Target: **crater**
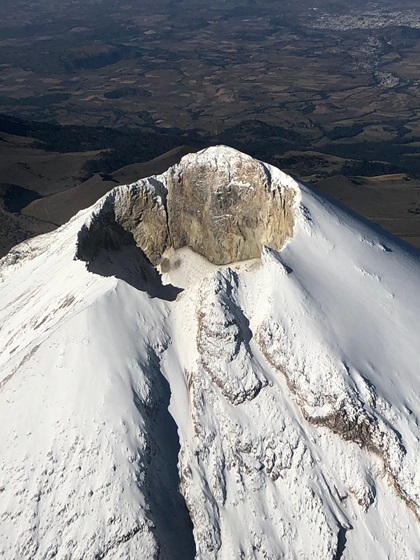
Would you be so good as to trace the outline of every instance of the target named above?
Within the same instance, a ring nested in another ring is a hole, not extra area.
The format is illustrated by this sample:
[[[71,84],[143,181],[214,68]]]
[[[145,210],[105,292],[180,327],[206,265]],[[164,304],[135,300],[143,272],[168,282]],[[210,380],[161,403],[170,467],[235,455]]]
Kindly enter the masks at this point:
[[[293,202],[295,193],[293,189],[282,186],[279,178],[273,176],[268,166],[236,150],[222,146],[218,146],[185,156],[179,163],[160,176],[147,178],[132,185],[115,188],[106,198],[101,200],[88,221],[79,233],[77,258],[87,261],[93,260],[99,249],[118,249],[132,240],[154,266],[160,265],[164,273],[169,265],[163,254],[167,251],[188,247],[215,265],[222,265],[259,258],[264,245],[279,251],[293,234],[294,220]]]

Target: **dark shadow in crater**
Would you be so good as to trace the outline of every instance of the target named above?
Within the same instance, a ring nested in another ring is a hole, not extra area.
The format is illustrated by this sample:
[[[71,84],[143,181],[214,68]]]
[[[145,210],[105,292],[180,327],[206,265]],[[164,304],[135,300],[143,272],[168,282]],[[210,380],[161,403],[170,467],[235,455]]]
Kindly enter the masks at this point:
[[[100,216],[94,216],[89,227],[85,226],[79,231],[76,258],[86,262],[87,269],[91,272],[106,277],[115,277],[124,281],[140,291],[147,292],[150,297],[173,302],[182,290],[172,285],[164,285],[160,275],[140,248],[136,245],[133,235],[116,222],[113,207],[103,208]]]
[[[87,263],[87,267],[90,272],[106,277],[115,277],[126,282],[138,290],[148,293],[151,298],[158,298],[167,301],[174,301],[182,289],[176,287],[170,284],[164,285],[158,272],[148,260],[143,251],[133,244],[124,247],[116,251],[102,250],[91,262]]]

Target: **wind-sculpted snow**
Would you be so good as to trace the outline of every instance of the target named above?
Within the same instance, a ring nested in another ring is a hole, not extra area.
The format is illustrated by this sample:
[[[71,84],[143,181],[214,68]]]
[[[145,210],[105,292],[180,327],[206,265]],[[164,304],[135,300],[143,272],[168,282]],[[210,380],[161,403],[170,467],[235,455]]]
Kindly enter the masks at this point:
[[[269,166],[256,167],[286,200],[290,193],[288,212],[292,212],[293,234],[283,248],[263,247],[261,257],[217,267],[189,248],[175,249],[168,226],[166,177],[178,177],[180,168],[128,187],[119,187],[57,231],[16,247],[0,264],[0,556],[6,560],[87,559],[207,560],[305,558],[313,560],[419,558],[420,454],[420,381],[418,373],[418,342],[420,338],[420,259],[418,253]],[[222,147],[211,149],[211,161],[241,168],[244,156]],[[196,156],[200,170],[210,151],[187,158],[190,171]]]
[[[415,492],[413,500],[410,491],[405,491],[405,486],[404,473],[404,463],[406,456],[406,450],[396,430],[382,416],[380,408],[376,410],[376,394],[362,376],[356,375],[360,384],[363,384],[368,396],[365,402],[357,385],[353,385],[344,379],[350,374],[343,363],[329,361],[322,344],[316,349],[317,357],[305,359],[301,362],[292,354],[292,349],[288,344],[289,334],[273,320],[269,319],[262,324],[257,336],[263,352],[269,363],[286,377],[289,387],[296,396],[305,418],[314,424],[327,427],[345,439],[351,441],[381,456],[398,491],[419,516],[417,492],[412,488]],[[365,500],[358,500],[366,509],[372,504],[372,496],[367,495]],[[390,407],[389,403],[383,402],[382,408]],[[316,377],[322,377],[322,381],[317,382]]]
[[[412,391],[412,379],[416,384],[415,343],[418,335],[416,315],[420,300],[415,280],[416,262],[414,250],[403,259],[400,247],[391,246],[392,240],[363,237],[354,242],[354,230],[350,231],[351,220],[336,208],[335,220],[347,218],[347,223],[341,223],[345,240],[330,247],[328,252],[333,253],[335,266],[327,267],[319,246],[330,244],[331,234],[322,238],[314,250],[313,259],[321,266],[308,266],[300,256],[295,256],[292,245],[281,254],[267,251],[264,255],[269,267],[278,271],[277,275],[284,278],[282,293],[276,300],[257,330],[256,337],[268,362],[284,375],[306,418],[315,424],[326,426],[345,439],[356,443],[381,456],[397,491],[419,517],[420,487],[417,480],[418,442],[404,441],[397,420],[397,409],[392,387],[405,391],[398,381],[402,377],[406,380],[408,393]],[[319,229],[331,227],[331,210],[323,211],[321,202],[315,198],[311,202],[316,213],[322,217]],[[315,227],[306,209],[301,218],[310,226],[305,231],[313,235]],[[376,384],[385,380],[389,388],[389,395],[376,393]],[[408,412],[404,396],[399,406],[402,418]],[[304,232],[295,242],[295,251],[299,251],[299,243],[304,243]],[[353,240],[355,249],[348,255],[349,243]],[[393,254],[396,249],[401,256],[396,260]],[[359,236],[364,234],[363,227],[359,224]],[[334,283],[340,286],[340,290],[332,290]],[[366,272],[365,264],[374,272]]]
[[[347,530],[350,525],[345,515],[341,514],[332,495],[326,501],[322,490],[312,483],[314,473],[322,474],[311,453],[307,436],[290,413],[290,404],[269,371],[265,373],[260,359],[250,347],[239,363],[227,364],[223,380],[219,360],[225,360],[223,343],[215,349],[214,341],[220,321],[219,315],[225,313],[225,320],[232,322],[232,315],[236,313],[235,322],[241,324],[245,320],[242,311],[234,307],[235,293],[237,288],[235,275],[229,269],[210,279],[205,279],[197,288],[197,343],[200,359],[186,371],[190,393],[191,404],[190,408],[195,437],[187,442],[181,457],[183,489],[193,523],[197,546],[197,558],[268,558],[291,557],[294,550],[307,550],[316,558],[335,558],[340,530]],[[230,367],[236,366],[239,382],[244,372],[254,371],[254,379],[263,378],[264,383],[245,400],[245,392],[240,407],[235,406],[237,394],[232,386]],[[214,329],[209,336],[212,340],[207,346],[202,346],[203,328],[201,316],[204,302],[208,302],[207,313],[213,313]]]
[[[237,288],[237,277],[232,271],[227,278],[221,274],[215,276],[207,281],[203,287],[200,295],[201,303],[198,313],[198,323],[197,344],[200,357],[200,363],[211,379],[221,390],[224,396],[233,404],[240,404],[246,399],[252,400],[267,383],[266,379],[262,371],[256,370],[252,364],[249,344],[252,334],[248,326],[248,322],[235,300],[234,294]]]

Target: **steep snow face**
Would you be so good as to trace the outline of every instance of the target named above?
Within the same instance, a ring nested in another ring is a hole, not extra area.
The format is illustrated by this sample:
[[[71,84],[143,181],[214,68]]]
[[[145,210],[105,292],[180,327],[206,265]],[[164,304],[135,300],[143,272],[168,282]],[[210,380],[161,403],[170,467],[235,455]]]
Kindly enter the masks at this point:
[[[179,479],[177,467],[179,444],[176,426],[168,411],[170,389],[160,370],[161,355],[169,342],[169,333],[163,331],[168,312],[165,302],[144,292],[144,262],[130,247],[114,255],[105,254],[97,265],[121,271],[125,280],[88,273],[84,262],[74,260],[77,233],[86,216],[82,215],[54,235],[34,240],[18,250],[24,255],[12,266],[4,266],[1,293],[1,408],[0,558],[193,558],[195,549],[186,508],[178,489]]]
[[[260,258],[218,267],[188,248],[158,247],[161,277],[123,224],[136,211],[135,194],[143,198],[147,212],[159,219],[164,203],[167,178],[183,169],[128,186],[119,188],[57,231],[17,246],[2,262],[0,292],[0,556],[8,559],[93,558],[225,559],[238,558],[379,559],[420,557],[420,459],[418,343],[420,336],[420,254],[273,168],[263,165],[270,182],[280,192],[292,192],[293,236],[281,251],[266,246]],[[235,160],[235,151],[221,147],[211,150],[213,161]],[[136,214],[137,232],[146,231],[145,214]],[[128,217],[121,214],[121,199],[133,202]]]

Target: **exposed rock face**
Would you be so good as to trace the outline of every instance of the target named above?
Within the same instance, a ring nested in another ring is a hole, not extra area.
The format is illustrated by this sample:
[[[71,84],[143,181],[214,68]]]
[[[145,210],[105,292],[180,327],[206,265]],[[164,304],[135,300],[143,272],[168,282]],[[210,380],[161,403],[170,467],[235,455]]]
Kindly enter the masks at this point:
[[[165,205],[165,189],[163,184],[153,179],[148,179],[139,183],[134,187],[122,189],[115,209],[116,219],[123,229],[132,233],[136,245],[141,248],[151,262],[157,264],[168,245],[169,232],[168,227],[167,213]]]
[[[158,265],[165,250],[171,247],[177,249],[187,245],[213,263],[220,265],[260,257],[263,245],[280,250],[293,233],[293,191],[274,183],[264,164],[230,148],[219,146],[188,155],[178,164],[159,177],[143,180],[133,185],[114,189],[105,200],[97,216],[99,220],[91,220],[79,240],[78,257],[89,261],[98,251],[102,234],[105,241],[110,238],[111,246],[125,245],[132,239],[154,265]],[[98,232],[96,224],[106,223],[107,232]],[[118,243],[118,232],[121,232],[121,239]]]
[[[291,210],[291,191],[282,192],[273,185],[264,165],[248,156],[226,148],[222,151],[217,149],[204,151],[198,156],[186,157],[181,164],[171,169],[168,178],[168,213],[171,244],[176,249],[185,246],[189,246],[215,264],[224,264],[259,257],[263,244],[279,250],[293,233],[293,218]]]

